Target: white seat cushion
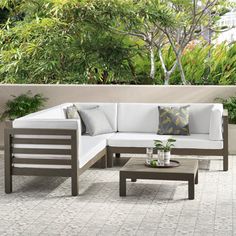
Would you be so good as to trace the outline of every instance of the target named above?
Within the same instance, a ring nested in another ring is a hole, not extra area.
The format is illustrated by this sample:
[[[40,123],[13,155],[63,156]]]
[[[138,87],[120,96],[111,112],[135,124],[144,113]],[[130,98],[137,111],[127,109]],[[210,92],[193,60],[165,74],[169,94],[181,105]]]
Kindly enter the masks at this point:
[[[81,168],[90,160],[95,156],[107,146],[107,139],[112,137],[115,134],[113,133],[111,134],[104,134],[95,136],[83,135],[81,137],[80,148],[79,153],[79,168]]]
[[[164,135],[158,135],[154,133],[116,133],[116,134],[108,138],[108,146],[115,147],[153,147],[154,145],[153,139],[154,140],[158,139],[161,140],[165,140],[171,137],[177,140],[175,144],[175,148],[183,148],[204,149],[222,149],[223,147],[223,142],[221,141],[215,141],[209,140],[209,135],[207,134],[192,134],[189,136],[184,136],[170,135],[172,136]]]

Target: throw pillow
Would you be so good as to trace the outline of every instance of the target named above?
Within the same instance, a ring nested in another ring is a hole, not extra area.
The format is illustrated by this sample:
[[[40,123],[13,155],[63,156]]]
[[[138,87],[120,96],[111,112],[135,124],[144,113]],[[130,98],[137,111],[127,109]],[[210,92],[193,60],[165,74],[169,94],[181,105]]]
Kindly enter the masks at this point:
[[[66,115],[67,119],[79,119],[80,117],[78,113],[77,108],[74,106],[70,106],[66,108]]]
[[[80,115],[81,123],[82,134],[85,134],[89,132],[86,130],[85,122],[84,124],[84,122],[80,114],[80,110],[87,110],[96,108],[100,107],[98,105],[94,106],[95,105],[88,105],[84,107],[85,106],[81,107],[81,106],[77,104],[78,105],[74,105],[77,109],[78,114]]]
[[[86,131],[87,131],[89,135],[94,136],[99,134],[112,133],[113,131],[111,126],[106,116],[102,110],[98,107],[97,107],[93,109],[83,110],[79,110],[79,113],[86,127]]]
[[[189,106],[177,107],[164,107],[158,106],[159,112],[159,125],[158,134],[163,135],[190,135],[189,130]]]
[[[80,119],[81,123],[81,134],[82,134],[86,133],[86,128],[84,123],[79,114],[76,106],[74,105],[72,106],[67,107],[65,111],[66,113],[66,118],[69,119]]]

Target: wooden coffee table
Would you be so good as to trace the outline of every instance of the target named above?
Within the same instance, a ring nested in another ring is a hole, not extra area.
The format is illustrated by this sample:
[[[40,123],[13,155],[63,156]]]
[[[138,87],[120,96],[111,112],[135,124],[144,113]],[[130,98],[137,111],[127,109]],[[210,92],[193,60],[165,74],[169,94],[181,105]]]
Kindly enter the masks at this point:
[[[194,194],[195,186],[198,182],[198,161],[189,159],[178,159],[180,166],[172,168],[152,168],[145,166],[145,158],[141,158],[133,157],[124,165],[120,171],[120,196],[126,196],[126,179],[131,179],[132,182],[134,182],[138,179],[148,179],[165,180],[188,181],[188,199],[194,199]]]

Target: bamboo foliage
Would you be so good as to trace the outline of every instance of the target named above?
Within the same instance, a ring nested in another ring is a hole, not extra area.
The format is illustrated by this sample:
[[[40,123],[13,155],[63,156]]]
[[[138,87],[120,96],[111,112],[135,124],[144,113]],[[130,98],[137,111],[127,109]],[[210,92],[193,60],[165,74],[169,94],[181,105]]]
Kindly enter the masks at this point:
[[[182,72],[176,65],[176,53],[172,46],[157,27],[172,29],[177,29],[178,25],[176,22],[182,22],[181,27],[187,26],[189,20],[182,11],[178,14],[167,8],[161,3],[169,2],[156,0],[149,1],[117,0],[28,0],[21,1],[14,0],[5,0],[0,2],[0,13],[3,17],[0,21],[0,83],[94,83],[107,84],[111,83],[140,84],[183,84],[183,71],[189,84],[236,84],[236,44],[209,45],[203,41],[199,40],[198,44],[192,44],[191,40],[181,53]],[[179,5],[186,3],[184,7],[191,8],[191,2],[176,0],[174,2]]]

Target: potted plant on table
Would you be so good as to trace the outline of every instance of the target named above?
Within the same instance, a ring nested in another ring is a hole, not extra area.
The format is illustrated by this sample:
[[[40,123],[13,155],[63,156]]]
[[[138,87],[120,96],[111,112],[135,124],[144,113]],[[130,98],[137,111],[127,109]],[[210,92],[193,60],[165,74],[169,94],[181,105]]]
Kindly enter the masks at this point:
[[[31,91],[28,91],[27,93],[16,96],[12,95],[13,99],[12,100],[8,100],[6,104],[6,108],[4,112],[0,115],[0,121],[4,121],[6,122],[8,127],[11,126],[12,121],[15,119],[26,115],[37,111],[44,107],[45,101],[46,103],[47,98],[43,97],[43,95],[39,94],[32,95]]]
[[[159,140],[154,140],[155,147],[160,153],[159,154],[163,156],[164,162],[165,165],[169,165],[170,163],[171,154],[171,150],[174,146],[174,142],[176,142],[176,140],[171,138],[170,138],[165,141]]]

